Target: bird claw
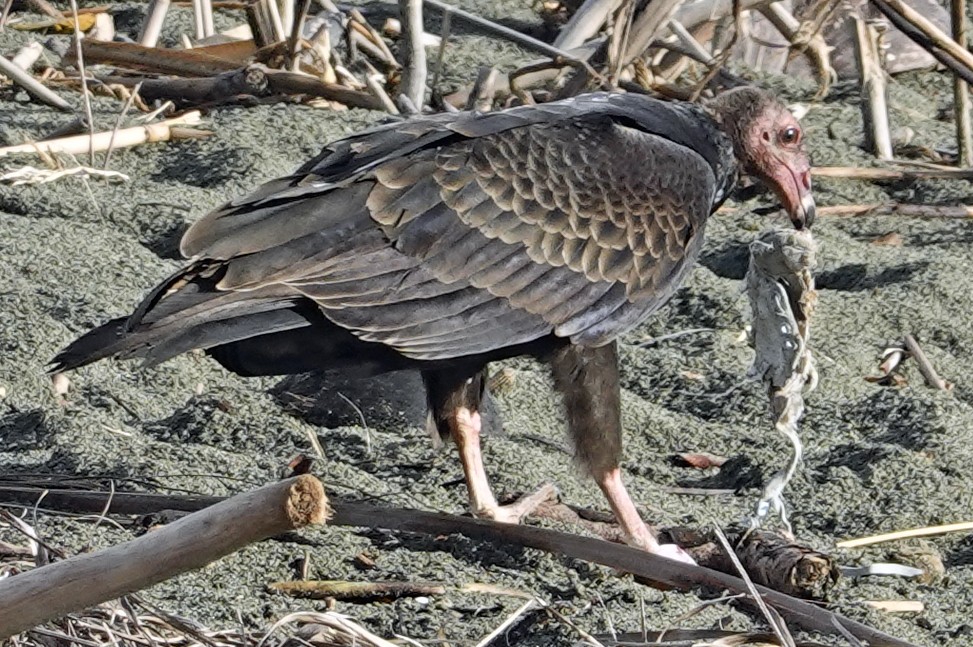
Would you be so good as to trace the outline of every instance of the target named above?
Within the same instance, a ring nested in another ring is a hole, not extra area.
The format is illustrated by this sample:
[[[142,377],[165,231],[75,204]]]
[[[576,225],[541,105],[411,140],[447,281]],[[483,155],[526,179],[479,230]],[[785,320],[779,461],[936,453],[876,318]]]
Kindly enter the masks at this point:
[[[690,554],[681,547],[675,544],[659,544],[654,550],[648,551],[654,554],[663,557],[676,561],[692,565],[697,565],[697,563],[690,555]]]
[[[557,499],[557,489],[552,483],[546,483],[534,492],[521,497],[511,504],[494,506],[477,510],[474,514],[479,518],[489,519],[503,523],[518,524],[543,504]]]

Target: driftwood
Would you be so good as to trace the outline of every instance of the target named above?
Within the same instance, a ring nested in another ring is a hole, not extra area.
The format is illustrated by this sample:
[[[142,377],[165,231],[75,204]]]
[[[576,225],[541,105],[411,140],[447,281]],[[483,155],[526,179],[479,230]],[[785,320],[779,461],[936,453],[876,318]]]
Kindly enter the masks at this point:
[[[746,594],[748,588],[739,578],[712,570],[659,557],[634,548],[542,528],[507,524],[446,514],[407,509],[386,508],[359,503],[345,502],[333,505],[334,515],[328,524],[339,526],[371,527],[429,535],[458,534],[477,540],[519,545],[596,563],[624,571],[651,582],[654,586],[690,590],[700,587]],[[195,511],[225,500],[219,497],[116,493],[34,487],[0,485],[0,502],[34,507],[44,492],[42,508],[74,512],[141,515],[167,510]],[[806,630],[843,635],[849,633],[875,647],[914,647],[909,643],[804,601],[758,585],[760,595],[789,621]]]
[[[325,522],[329,512],[327,498],[320,482],[312,476],[304,475],[235,496],[125,543],[37,568],[0,581],[0,640],[4,639],[70,612],[83,609],[147,587],[181,573],[198,568],[254,542],[305,526]]]
[[[144,47],[155,47],[158,42],[162,27],[170,5],[170,0],[151,0],[148,6],[147,15],[137,39],[138,44]]]
[[[905,335],[904,340],[905,346],[916,362],[922,375],[925,379],[928,385],[943,391],[949,391],[953,386],[941,378],[919,345],[915,338],[911,335]]]
[[[140,95],[145,101],[164,100],[168,99],[180,104],[196,105],[229,101],[240,94],[258,97],[269,97],[279,95],[302,95],[336,101],[349,106],[378,110],[386,110],[382,100],[372,94],[350,89],[344,86],[325,82],[307,74],[271,69],[259,63],[206,78],[139,79],[128,77],[101,77],[101,81],[134,86],[141,82]]]
[[[206,77],[233,70],[239,67],[238,63],[221,59],[195,50],[181,50],[147,47],[130,43],[92,41],[85,38],[82,42],[82,55],[88,64],[110,64],[125,68],[159,74],[171,74],[189,77]],[[73,63],[76,57],[69,53],[65,59]]]

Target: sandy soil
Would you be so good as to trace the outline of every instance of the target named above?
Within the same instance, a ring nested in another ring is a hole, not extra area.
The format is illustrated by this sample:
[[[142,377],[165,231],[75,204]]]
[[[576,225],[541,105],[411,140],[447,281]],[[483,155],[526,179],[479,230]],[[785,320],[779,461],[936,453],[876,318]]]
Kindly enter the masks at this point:
[[[7,473],[100,476],[122,488],[162,488],[226,495],[273,480],[291,455],[310,451],[308,434],[317,434],[327,453],[315,469],[335,495],[375,498],[388,504],[459,513],[466,508],[460,468],[451,451],[432,449],[421,426],[422,406],[414,375],[386,377],[379,388],[334,378],[320,394],[320,377],[244,380],[193,353],[147,371],[132,363],[104,362],[77,372],[65,406],[54,398],[43,366],[63,344],[108,318],[128,313],[148,288],[177,268],[176,241],[187,225],[220,202],[297,166],[329,140],[382,118],[382,114],[279,105],[215,110],[206,117],[214,137],[115,152],[111,168],[131,175],[131,182],[109,185],[69,179],[41,187],[0,187],[0,382],[0,470]],[[804,542],[830,552],[839,538],[968,519],[973,508],[973,361],[973,271],[969,251],[973,234],[967,221],[872,218],[822,219],[814,229],[820,243],[819,302],[812,339],[822,379],[801,426],[807,449],[805,465],[787,493],[794,528]],[[749,213],[768,199],[762,196],[712,220],[704,261],[667,308],[624,342],[623,357],[626,475],[647,519],[660,524],[729,524],[749,514],[763,480],[785,463],[788,445],[769,425],[764,389],[743,379],[753,352],[738,339],[750,315],[740,288],[748,243],[760,229],[784,219]],[[607,569],[532,551],[453,538],[434,539],[338,528],[308,532],[304,542],[268,541],[150,590],[146,596],[165,608],[214,626],[262,625],[290,610],[323,606],[266,593],[265,583],[294,576],[293,561],[309,552],[312,577],[484,582],[526,590],[563,605],[563,612],[591,633],[640,630],[640,599],[649,628],[672,626],[748,628],[755,622],[727,605],[715,605],[687,620],[679,616],[701,603],[695,595],[649,590]],[[946,577],[928,585],[887,577],[842,582],[834,594],[834,608],[922,645],[966,645],[973,633],[973,539],[956,534],[929,541],[946,566]],[[514,388],[496,399],[505,434],[489,438],[487,469],[500,493],[526,491],[546,478],[556,482],[567,502],[600,509],[605,506],[594,485],[576,475],[561,432],[562,422],[544,370],[519,360]],[[337,605],[378,633],[470,645],[500,623],[521,602],[497,596],[451,593],[427,602],[404,600],[388,604]],[[953,147],[952,126],[938,116],[950,103],[949,77],[932,71],[897,77],[891,96],[893,125],[913,128],[916,146]],[[806,135],[817,165],[872,164],[861,148],[861,122],[855,89],[839,87],[825,102],[810,104]],[[925,203],[969,202],[966,183],[933,181],[881,185],[823,180],[817,184],[818,205],[898,199]],[[910,362],[903,371],[907,385],[883,388],[862,378],[875,371],[883,347],[907,333],[916,335],[933,363],[956,387],[949,395],[930,389]],[[529,54],[456,27],[444,76],[446,87],[463,82],[482,61],[510,69]],[[0,88],[0,144],[18,143],[46,133],[69,120],[5,85]],[[37,528],[50,541],[73,551],[120,542],[133,531],[40,513]],[[709,475],[671,465],[669,456],[690,449],[742,458],[740,468]],[[514,2],[475,0],[463,6],[520,27],[538,27],[534,11]],[[540,616],[514,636],[520,645],[563,644],[577,636]],[[835,553],[844,565],[903,559],[901,543]],[[864,609],[861,600],[916,599],[926,603],[923,614],[890,615]],[[678,485],[739,488],[736,496],[683,496],[664,491]],[[765,78],[793,101],[808,102],[813,90],[792,81]],[[119,103],[101,98],[94,103],[99,126],[111,126]],[[642,347],[640,340],[701,326],[714,330]],[[0,36],[0,52],[9,56],[27,37],[9,29]],[[191,22],[180,9],[166,29],[170,41]],[[119,5],[120,20],[140,21],[139,7]],[[875,240],[893,231],[902,236],[900,246],[880,246]],[[365,573],[353,561],[363,551],[377,563]],[[341,397],[339,391],[362,408],[368,427]],[[3,159],[0,170],[36,161]]]

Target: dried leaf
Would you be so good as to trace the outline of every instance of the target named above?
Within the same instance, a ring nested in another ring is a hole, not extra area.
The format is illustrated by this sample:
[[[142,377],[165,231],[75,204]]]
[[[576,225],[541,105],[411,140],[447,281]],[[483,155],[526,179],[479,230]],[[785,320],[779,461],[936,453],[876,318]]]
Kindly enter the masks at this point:
[[[900,247],[904,244],[904,240],[902,236],[896,232],[893,231],[878,237],[871,241],[871,245],[882,246]]]

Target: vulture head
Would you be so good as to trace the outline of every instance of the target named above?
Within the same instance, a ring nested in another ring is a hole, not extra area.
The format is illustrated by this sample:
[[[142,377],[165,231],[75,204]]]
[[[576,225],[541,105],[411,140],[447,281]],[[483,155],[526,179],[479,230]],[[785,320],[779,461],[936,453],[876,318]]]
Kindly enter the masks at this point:
[[[724,130],[732,140],[735,154],[745,172],[758,178],[776,193],[797,230],[812,226],[815,214],[815,203],[811,193],[810,162],[803,145],[803,135],[801,127],[793,114],[772,95],[764,90],[748,86],[733,89],[720,94],[708,104]]]

